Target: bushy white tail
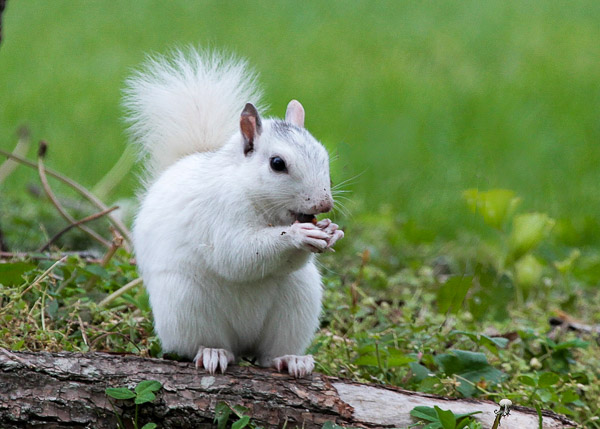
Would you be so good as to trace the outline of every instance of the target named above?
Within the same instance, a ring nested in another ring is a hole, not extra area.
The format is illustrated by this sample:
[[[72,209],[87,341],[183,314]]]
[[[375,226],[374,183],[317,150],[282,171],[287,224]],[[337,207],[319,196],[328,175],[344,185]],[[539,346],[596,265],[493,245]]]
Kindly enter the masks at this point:
[[[150,180],[179,159],[194,152],[213,151],[224,145],[239,127],[240,114],[246,102],[259,103],[261,94],[255,82],[255,74],[248,70],[245,62],[237,58],[219,53],[206,51],[200,52],[191,49],[187,51],[176,50],[170,56],[150,57],[143,68],[127,80],[124,99],[130,130],[134,141],[138,143],[145,161]]]

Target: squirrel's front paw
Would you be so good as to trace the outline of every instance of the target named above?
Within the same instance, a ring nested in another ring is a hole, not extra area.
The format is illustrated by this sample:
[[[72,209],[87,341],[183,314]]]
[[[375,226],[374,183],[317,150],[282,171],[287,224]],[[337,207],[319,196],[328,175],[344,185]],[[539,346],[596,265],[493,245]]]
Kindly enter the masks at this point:
[[[332,247],[338,240],[344,237],[344,232],[340,229],[338,225],[334,223],[329,219],[324,219],[316,223],[316,226],[320,228],[324,233],[328,234],[327,245],[327,250],[333,251]]]
[[[216,372],[217,367],[220,367],[221,373],[224,373],[229,363],[234,362],[234,355],[230,351],[223,349],[200,347],[194,359],[194,362],[197,368],[203,368],[211,374]]]
[[[314,367],[314,360],[312,355],[296,356],[298,355],[286,355],[273,359],[272,366],[280,372],[285,368],[288,368],[288,373],[296,378],[303,377],[311,374]]]
[[[301,223],[297,222],[292,224],[289,230],[289,233],[296,242],[297,247],[305,249],[312,252],[319,253],[325,251],[328,246],[328,242],[331,238],[330,235],[317,225],[313,225],[312,223]]]

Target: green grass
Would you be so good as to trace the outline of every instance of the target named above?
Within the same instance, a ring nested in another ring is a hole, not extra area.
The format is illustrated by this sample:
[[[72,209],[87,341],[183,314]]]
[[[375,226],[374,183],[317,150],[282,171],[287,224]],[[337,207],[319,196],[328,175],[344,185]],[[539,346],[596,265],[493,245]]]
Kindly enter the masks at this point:
[[[463,188],[510,188],[524,197],[528,207],[579,221],[600,212],[600,168],[600,126],[600,80],[595,59],[600,56],[600,5],[593,1],[569,3],[498,1],[438,2],[434,4],[395,2],[268,2],[240,3],[168,1],[110,2],[91,1],[75,6],[72,2],[32,0],[25,2],[10,1],[4,16],[4,40],[0,50],[0,148],[11,149],[17,127],[28,123],[35,141],[46,138],[51,144],[48,162],[88,186],[94,185],[118,159],[126,143],[119,102],[124,79],[148,52],[163,52],[172,46],[192,44],[228,49],[246,57],[261,75],[272,115],[281,115],[288,99],[299,98],[307,109],[307,126],[340,158],[335,164],[335,182],[357,176],[350,187],[370,211],[385,203],[401,214],[446,236],[455,236],[460,230],[477,228],[457,201]],[[28,176],[20,172],[0,189],[2,193],[21,193]],[[136,184],[135,174],[129,175],[112,197],[131,196]],[[599,237],[586,238],[580,230],[581,239],[598,242]]]
[[[163,52],[173,46],[192,44],[228,49],[246,57],[261,75],[272,115],[281,115],[289,99],[299,98],[307,109],[307,126],[338,158],[333,164],[334,183],[350,179],[347,207],[352,215],[339,217],[347,233],[334,254],[322,257],[326,294],[322,326],[310,350],[325,373],[447,395],[501,399],[565,413],[587,427],[598,428],[599,381],[597,336],[550,329],[548,318],[565,313],[590,325],[599,324],[600,246],[600,145],[600,75],[596,64],[600,54],[600,4],[593,2],[550,3],[505,1],[413,3],[387,2],[130,2],[8,1],[0,50],[0,148],[10,151],[16,142],[15,131],[26,123],[35,142],[43,138],[51,144],[46,164],[92,188],[117,161],[127,144],[119,104],[123,81],[148,52]],[[155,356],[161,353],[152,332],[150,311],[142,288],[136,287],[104,308],[97,303],[137,276],[129,256],[121,249],[105,268],[71,257],[40,279],[51,263],[28,260],[0,263],[0,346],[20,350],[111,350]],[[21,167],[0,185],[0,225],[11,250],[34,250],[65,225],[48,202],[31,193],[29,185],[40,186],[34,171]],[[95,211],[52,181],[60,197],[66,197],[73,217],[81,218]],[[137,183],[135,167],[105,202],[133,196]],[[60,250],[83,250],[93,244],[74,230],[58,243]],[[476,364],[482,376],[476,383],[463,369]],[[107,233],[104,220],[92,226]],[[465,190],[509,189],[486,193]]]

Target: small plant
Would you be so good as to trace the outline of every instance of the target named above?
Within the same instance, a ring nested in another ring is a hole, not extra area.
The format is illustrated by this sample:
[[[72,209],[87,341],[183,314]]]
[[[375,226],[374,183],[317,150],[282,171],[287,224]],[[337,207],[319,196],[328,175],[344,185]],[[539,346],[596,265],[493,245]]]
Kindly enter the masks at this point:
[[[125,400],[134,399],[135,405],[135,415],[133,423],[135,429],[139,429],[138,416],[139,405],[153,401],[156,397],[155,393],[162,388],[162,384],[160,382],[153,380],[144,380],[137,385],[133,391],[126,387],[116,388],[107,388],[105,391],[106,395],[117,400]],[[125,426],[114,405],[110,399],[109,400],[118,420],[119,429],[125,429]],[[147,423],[140,429],[153,429],[158,426],[154,423]]]
[[[465,414],[455,414],[449,410],[444,410],[437,406],[432,407],[418,406],[411,410],[410,415],[422,421],[429,422],[422,429],[482,429],[482,424],[471,418],[473,415],[481,413],[481,411],[477,411]],[[411,426],[415,427],[416,425]]]
[[[215,408],[215,417],[214,421],[217,425],[218,429],[226,429],[231,415],[233,414],[239,419],[230,425],[231,429],[240,429],[244,428],[255,429],[262,429],[262,427],[257,425],[252,422],[250,416],[247,414],[249,410],[241,405],[230,406],[227,402],[218,402]]]

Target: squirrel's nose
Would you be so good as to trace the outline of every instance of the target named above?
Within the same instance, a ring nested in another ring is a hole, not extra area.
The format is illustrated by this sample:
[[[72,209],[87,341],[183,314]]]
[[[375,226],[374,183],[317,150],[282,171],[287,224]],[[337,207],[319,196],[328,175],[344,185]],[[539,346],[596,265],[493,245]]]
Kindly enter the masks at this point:
[[[326,213],[332,210],[333,206],[333,202],[332,197],[328,196],[319,201],[319,203],[314,206],[314,211],[317,213]]]

